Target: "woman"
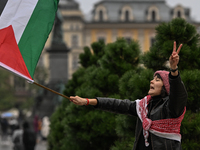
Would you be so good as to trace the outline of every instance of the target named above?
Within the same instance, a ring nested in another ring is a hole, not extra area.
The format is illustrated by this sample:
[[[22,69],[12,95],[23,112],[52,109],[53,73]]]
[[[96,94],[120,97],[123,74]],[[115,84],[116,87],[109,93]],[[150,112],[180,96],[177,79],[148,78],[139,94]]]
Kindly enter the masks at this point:
[[[43,138],[43,140],[47,140],[48,134],[49,136],[50,124],[49,117],[45,116],[44,118],[43,116],[42,123],[41,134]]]
[[[20,127],[20,125],[17,125],[14,131],[12,136],[13,146],[13,150],[23,150],[24,149],[22,139],[23,131]]]
[[[169,59],[170,67],[171,72],[163,71],[156,71],[154,74],[154,78],[150,82],[150,88],[147,96],[140,100],[133,101],[127,100],[121,100],[109,98],[105,98],[97,97],[96,99],[92,99],[82,98],[77,96],[75,97],[71,96],[70,98],[73,103],[77,105],[92,105],[99,109],[118,113],[132,115],[138,117],[136,127],[135,141],[134,145],[133,150],[159,150],[163,149],[168,150],[181,150],[181,139],[180,130],[181,122],[184,116],[186,109],[187,93],[178,71],[179,54],[182,44],[181,44],[176,52],[176,42],[174,42],[174,46],[172,54]]]
[[[22,138],[24,149],[25,150],[34,150],[36,145],[36,141],[37,139],[36,134],[31,128],[29,122],[25,121],[22,126],[23,126],[23,131]]]

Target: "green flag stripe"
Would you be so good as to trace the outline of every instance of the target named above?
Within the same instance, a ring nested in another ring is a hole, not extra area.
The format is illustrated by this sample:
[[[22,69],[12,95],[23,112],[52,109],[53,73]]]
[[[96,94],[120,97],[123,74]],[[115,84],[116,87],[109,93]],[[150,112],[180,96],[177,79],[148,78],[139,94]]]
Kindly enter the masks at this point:
[[[47,39],[54,23],[56,13],[59,0],[39,0],[28,23],[26,27],[18,44],[21,53],[31,77],[33,78],[36,66]]]

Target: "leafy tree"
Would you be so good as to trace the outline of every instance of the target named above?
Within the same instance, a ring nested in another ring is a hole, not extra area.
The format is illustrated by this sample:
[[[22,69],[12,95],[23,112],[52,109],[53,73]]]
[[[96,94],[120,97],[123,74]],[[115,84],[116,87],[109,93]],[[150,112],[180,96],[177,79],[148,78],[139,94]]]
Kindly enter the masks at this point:
[[[9,109],[15,106],[15,99],[16,101],[14,94],[14,89],[11,84],[10,81],[10,77],[11,77],[9,72],[8,71],[4,69],[0,69],[0,84],[1,82],[0,87],[0,111],[4,111]]]

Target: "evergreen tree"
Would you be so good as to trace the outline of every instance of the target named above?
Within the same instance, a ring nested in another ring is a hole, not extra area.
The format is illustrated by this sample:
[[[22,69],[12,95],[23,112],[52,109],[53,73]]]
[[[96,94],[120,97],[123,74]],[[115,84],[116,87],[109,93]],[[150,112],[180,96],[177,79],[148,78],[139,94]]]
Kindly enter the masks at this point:
[[[186,22],[184,19],[178,18],[179,19],[175,19],[168,23],[163,23],[156,27],[156,31],[157,33],[154,45],[150,48],[150,51],[149,51],[145,54],[143,58],[143,62],[147,68],[150,68],[154,70],[164,69],[166,70],[169,68],[166,64],[169,59],[170,54],[171,55],[173,47],[173,41],[176,41],[177,45],[183,44],[183,48],[182,46],[181,51],[179,54],[180,58],[179,65],[179,70],[190,70],[199,68],[200,64],[199,55],[200,55],[199,46],[199,36],[197,33],[196,28],[192,25]]]
[[[84,53],[80,55],[80,61],[82,66],[77,72],[73,74],[73,77],[66,86],[64,94],[69,95],[78,95],[84,97],[93,98],[97,96],[104,97],[109,97],[120,98],[119,87],[119,80],[125,72],[131,69],[135,69],[139,62],[139,55],[140,51],[138,42],[133,42],[129,44],[123,39],[119,39],[115,42],[107,45],[101,42],[94,43],[92,44],[93,54],[88,47],[84,48]],[[65,100],[64,100],[62,104],[53,115],[51,119],[52,120],[51,129],[50,135],[48,139],[49,143],[49,149],[54,150],[65,150],[70,149],[82,150],[86,149],[105,150],[109,149],[114,143],[118,137],[115,130],[116,124],[115,117],[116,119],[116,114],[113,113],[95,110],[93,107],[77,106]],[[60,134],[61,129],[63,134]],[[59,135],[55,133],[59,132]]]

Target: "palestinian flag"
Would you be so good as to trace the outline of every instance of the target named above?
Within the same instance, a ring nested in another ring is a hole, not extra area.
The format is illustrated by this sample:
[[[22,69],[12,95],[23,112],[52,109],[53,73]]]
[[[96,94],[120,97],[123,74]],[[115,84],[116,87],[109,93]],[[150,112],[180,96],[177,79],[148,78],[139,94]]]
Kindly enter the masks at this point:
[[[28,80],[28,81],[33,82],[33,78],[36,66],[47,39],[51,31],[53,26],[59,0],[0,0],[0,66]]]

